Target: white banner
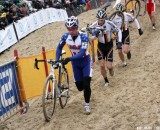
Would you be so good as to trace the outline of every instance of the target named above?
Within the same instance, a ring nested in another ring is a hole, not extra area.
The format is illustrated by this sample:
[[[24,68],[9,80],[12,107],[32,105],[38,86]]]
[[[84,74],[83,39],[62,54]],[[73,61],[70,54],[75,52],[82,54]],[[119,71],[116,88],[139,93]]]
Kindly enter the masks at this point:
[[[17,42],[17,40],[14,29],[13,24],[10,25],[5,28],[5,30],[0,30],[0,54],[2,52]]]
[[[52,16],[52,11],[54,11],[50,8],[49,8],[45,10],[45,17],[47,21],[47,23],[51,23],[56,21]]]
[[[38,21],[40,21],[40,26],[38,27],[42,27],[47,24],[48,24],[46,19],[45,16],[45,10],[41,10],[41,11],[36,12],[37,18],[38,16]]]
[[[15,24],[16,32],[17,30],[18,39],[20,39],[24,37],[31,32],[34,31],[34,28],[32,28],[31,21],[30,22],[30,17],[24,17],[26,18],[22,18],[21,20],[17,20],[19,21],[13,24]]]
[[[66,20],[68,18],[67,13],[65,10],[59,9],[50,8],[46,9],[43,9],[35,13],[31,14],[30,15],[19,20],[15,23],[14,23],[18,38],[18,40],[22,39],[23,38],[30,33],[44,26],[45,25],[53,22],[62,21]],[[11,24],[3,30],[0,31],[0,52],[4,51],[6,49],[17,42],[17,40],[13,26],[13,24]]]
[[[34,31],[39,28],[40,28],[45,25],[53,22],[62,21],[66,20],[68,17],[66,11],[61,9],[47,8],[49,9],[42,10],[35,13],[31,14],[28,16],[17,21],[19,22],[15,23],[15,26],[17,33],[19,41],[21,39],[30,33]]]

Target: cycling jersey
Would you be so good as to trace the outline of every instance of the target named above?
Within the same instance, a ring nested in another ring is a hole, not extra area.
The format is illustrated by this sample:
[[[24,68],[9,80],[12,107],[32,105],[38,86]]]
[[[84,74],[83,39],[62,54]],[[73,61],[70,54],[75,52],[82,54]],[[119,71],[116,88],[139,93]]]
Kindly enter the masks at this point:
[[[118,41],[121,42],[122,38],[122,34],[120,29],[111,21],[107,20],[105,20],[105,23],[101,26],[97,23],[99,22],[97,21],[91,25],[91,27],[95,27],[97,26],[103,27],[101,28],[106,29],[98,35],[98,41],[101,43],[105,44],[109,42],[111,42],[112,38],[112,34],[113,32],[117,32],[118,34]]]
[[[140,26],[138,20],[131,14],[124,12],[123,11],[124,17],[124,25],[122,28],[122,19],[120,15],[119,17],[116,13],[116,15],[112,21],[118,26],[118,28],[122,30],[123,31],[130,29],[129,28],[129,22],[135,21],[136,26],[139,30],[140,28]]]
[[[89,51],[88,53],[87,48],[89,40],[87,35],[81,32],[78,32],[78,35],[74,41],[73,39],[69,33],[66,33],[63,35],[59,44],[56,51],[56,59],[57,61],[60,57],[62,50],[63,47],[66,43],[70,50],[72,55],[70,58],[70,59],[72,62],[74,76],[75,82],[80,81],[82,81],[84,77],[92,77],[91,58],[90,60],[90,58]]]
[[[90,53],[87,50],[88,43],[89,39],[88,39],[87,35],[81,32],[79,32],[78,36],[74,42],[70,34],[69,33],[65,33],[62,37],[60,42],[57,48],[56,56],[56,60],[58,60],[60,58],[61,52],[62,49],[65,44],[67,44],[71,52],[72,56],[73,57],[70,57],[71,62],[73,60],[74,60],[82,58],[88,55]]]

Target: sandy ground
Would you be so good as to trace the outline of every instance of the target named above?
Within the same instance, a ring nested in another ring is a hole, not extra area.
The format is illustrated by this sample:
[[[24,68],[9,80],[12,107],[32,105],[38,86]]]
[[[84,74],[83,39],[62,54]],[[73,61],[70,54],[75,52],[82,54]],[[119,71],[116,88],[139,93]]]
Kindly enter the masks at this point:
[[[120,61],[118,58],[117,52],[114,48],[114,62],[115,76],[113,77],[108,76],[110,83],[110,87],[104,89],[104,82],[99,70],[98,63],[94,64],[93,78],[91,84],[92,88],[91,105],[92,114],[88,115],[85,115],[83,109],[84,102],[83,93],[78,92],[73,83],[71,83],[71,96],[65,109],[60,109],[60,105],[57,105],[55,116],[49,123],[46,123],[43,116],[41,102],[41,97],[37,97],[30,101],[30,108],[27,114],[21,115],[17,115],[7,121],[0,129],[5,130],[138,130],[159,130],[160,128],[160,68],[160,34],[159,36],[160,26],[159,22],[160,18],[159,14],[157,14],[157,30],[153,32],[149,19],[147,15],[138,18],[144,32],[142,36],[138,36],[138,31],[133,24],[131,28],[131,45],[132,59],[128,62],[128,66],[124,68],[120,67]],[[42,46],[46,47],[46,50],[56,47],[62,33],[66,31],[63,22],[59,22],[48,25],[31,34],[5,52],[0,57],[0,64],[13,58],[13,50],[17,49],[20,57],[33,55],[41,53],[41,48]],[[88,23],[92,23],[96,19],[95,14],[96,10],[92,10],[78,16],[80,23],[80,27],[84,27]],[[159,7],[157,7],[157,12],[160,11]]]

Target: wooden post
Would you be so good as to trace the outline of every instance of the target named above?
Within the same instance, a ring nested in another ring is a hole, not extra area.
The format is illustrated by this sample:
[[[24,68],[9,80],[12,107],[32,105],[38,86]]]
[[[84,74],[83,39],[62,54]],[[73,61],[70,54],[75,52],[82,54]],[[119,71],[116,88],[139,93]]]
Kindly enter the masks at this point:
[[[47,60],[46,55],[45,47],[42,47],[42,51],[43,59],[46,60]],[[48,76],[48,69],[47,62],[44,62],[44,65],[46,77]],[[51,87],[49,85],[48,91],[50,92],[51,91]]]
[[[23,102],[27,102],[26,95],[23,87],[23,84],[21,79],[20,73],[18,72],[18,68],[16,68],[16,71],[17,71],[18,83],[19,84],[19,89],[20,91],[19,91],[19,105],[20,107],[23,108]],[[15,57],[17,62],[18,62],[19,57],[18,57],[18,51],[17,50],[14,50],[14,57]],[[23,109],[21,110],[21,114],[23,114],[24,113],[24,110]],[[22,97],[20,98],[20,96]],[[24,101],[22,102],[22,101]]]
[[[43,59],[46,60],[46,56],[45,47],[42,47],[42,51]],[[44,62],[45,71],[46,75],[47,78],[48,75],[48,67],[46,62]]]

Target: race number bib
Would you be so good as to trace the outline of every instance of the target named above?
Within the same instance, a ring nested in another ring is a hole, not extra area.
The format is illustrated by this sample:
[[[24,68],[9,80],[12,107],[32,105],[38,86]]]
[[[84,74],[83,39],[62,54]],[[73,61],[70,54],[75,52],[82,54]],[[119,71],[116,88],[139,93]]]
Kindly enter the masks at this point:
[[[87,49],[88,43],[82,43],[82,49]]]

